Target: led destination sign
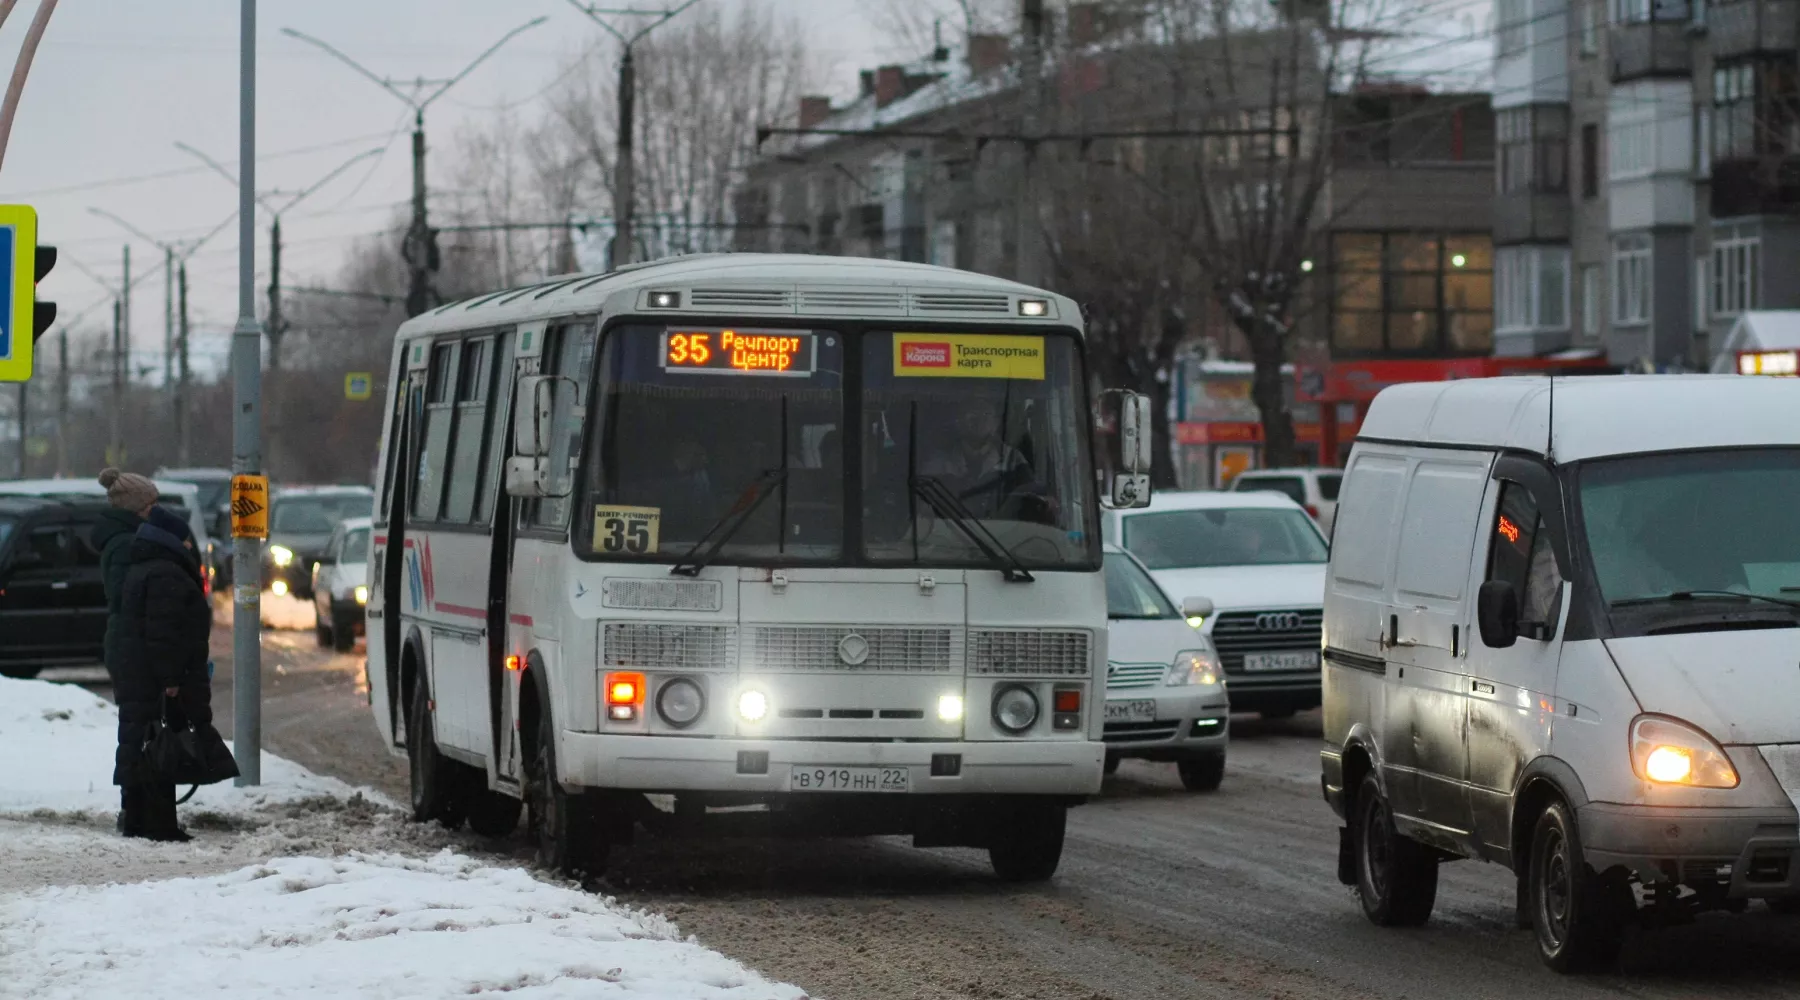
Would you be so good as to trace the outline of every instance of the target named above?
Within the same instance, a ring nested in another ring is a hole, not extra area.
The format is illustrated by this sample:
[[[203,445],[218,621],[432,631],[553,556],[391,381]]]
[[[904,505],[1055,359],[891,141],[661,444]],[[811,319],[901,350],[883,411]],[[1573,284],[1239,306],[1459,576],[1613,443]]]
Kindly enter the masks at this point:
[[[741,330],[728,329],[671,329],[663,335],[663,370],[699,373],[810,376],[814,371],[816,356],[815,334],[783,330]]]

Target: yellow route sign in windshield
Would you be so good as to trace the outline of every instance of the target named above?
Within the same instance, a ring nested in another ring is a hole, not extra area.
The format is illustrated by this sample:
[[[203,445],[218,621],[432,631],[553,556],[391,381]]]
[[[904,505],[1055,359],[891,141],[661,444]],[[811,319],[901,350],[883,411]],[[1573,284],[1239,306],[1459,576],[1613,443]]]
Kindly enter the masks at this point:
[[[1045,339],[1040,336],[896,333],[894,337],[894,375],[905,377],[961,377],[1041,380],[1045,379]]]

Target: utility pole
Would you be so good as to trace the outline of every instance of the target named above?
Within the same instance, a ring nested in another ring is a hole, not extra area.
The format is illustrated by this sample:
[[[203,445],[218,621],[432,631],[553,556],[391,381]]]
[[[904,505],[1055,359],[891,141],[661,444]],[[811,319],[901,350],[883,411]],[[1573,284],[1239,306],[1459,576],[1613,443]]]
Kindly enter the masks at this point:
[[[1044,283],[1043,267],[1042,228],[1038,200],[1037,137],[1041,128],[1040,118],[1043,57],[1043,37],[1045,16],[1043,0],[1021,0],[1021,25],[1023,45],[1020,73],[1021,131],[1025,139],[1020,148],[1021,158],[1016,215],[1016,254],[1015,279],[1024,284],[1038,286]]]
[[[508,32],[454,76],[444,80],[416,79],[412,81],[399,81],[377,75],[324,41],[291,28],[281,28],[283,34],[315,46],[348,66],[412,108],[414,112],[414,127],[411,138],[412,164],[412,219],[401,246],[410,271],[407,311],[409,317],[419,315],[433,306],[435,297],[430,283],[439,263],[434,231],[430,228],[427,215],[427,190],[425,166],[426,146],[424,127],[426,109],[514,37],[545,22],[549,19],[540,16]],[[401,87],[411,87],[410,95]]]
[[[172,245],[164,244],[165,254],[165,314],[164,377],[163,384],[166,391],[173,386],[174,347],[174,296],[173,291],[175,264],[175,253]]]
[[[121,402],[123,397],[124,371],[123,360],[122,312],[119,299],[115,298],[113,304],[113,333],[111,357],[112,365],[111,377],[112,395],[110,410],[110,432],[106,463],[115,466],[123,461],[122,452]]]
[[[191,466],[189,395],[191,384],[189,357],[189,336],[188,285],[185,257],[178,265],[179,330],[178,337],[178,386],[174,401],[174,415],[176,431],[178,464],[183,467]]]
[[[16,479],[27,479],[27,457],[29,433],[28,396],[29,379],[18,383],[19,438]]]
[[[255,0],[241,0],[240,74],[239,291],[238,316],[231,342],[231,366],[233,377],[233,476],[256,476],[261,474],[261,331],[255,316],[254,287],[255,229]],[[260,611],[262,539],[247,537],[233,537],[233,567],[234,752],[240,773],[236,783],[241,786],[260,785],[261,730]]]
[[[56,474],[58,478],[67,476],[69,472],[67,456],[67,430],[69,414],[69,397],[70,375],[68,359],[68,332],[66,327],[59,332],[58,343],[59,367],[56,432],[57,451]]]
[[[280,339],[286,331],[281,312],[281,259],[282,241],[280,216],[276,215],[272,220],[270,232],[270,282],[268,288],[268,312],[269,368],[272,373],[280,370]]]
[[[632,262],[635,248],[633,231],[635,183],[635,89],[636,79],[634,46],[652,31],[696,4],[699,0],[688,0],[676,7],[654,10],[586,7],[577,0],[568,0],[572,5],[617,39],[623,50],[619,67],[615,177],[613,196],[615,235],[610,260],[611,269],[616,269]],[[651,17],[655,19],[629,35],[608,21],[606,17]]]

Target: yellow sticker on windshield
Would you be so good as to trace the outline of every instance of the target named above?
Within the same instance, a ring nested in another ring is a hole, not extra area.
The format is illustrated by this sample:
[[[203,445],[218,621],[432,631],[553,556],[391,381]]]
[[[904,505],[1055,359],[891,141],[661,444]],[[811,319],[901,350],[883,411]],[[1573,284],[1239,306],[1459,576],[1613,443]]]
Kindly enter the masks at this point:
[[[1041,380],[1045,379],[1045,341],[1044,337],[998,335],[897,333],[894,337],[894,375],[912,377],[960,377]]]
[[[660,508],[635,506],[597,505],[594,512],[593,551],[600,554],[643,555],[657,554],[659,550]]]

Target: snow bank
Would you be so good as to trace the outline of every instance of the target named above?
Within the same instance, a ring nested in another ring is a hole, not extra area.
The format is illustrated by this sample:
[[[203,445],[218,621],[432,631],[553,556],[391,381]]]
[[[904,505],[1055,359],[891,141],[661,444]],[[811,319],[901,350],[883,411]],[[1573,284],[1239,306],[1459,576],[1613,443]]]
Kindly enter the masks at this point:
[[[117,717],[114,705],[80,688],[37,680],[0,679],[0,816],[29,814],[41,810],[63,813],[118,811],[118,789],[110,783],[117,739]],[[262,756],[262,786],[242,789],[228,783],[202,787],[185,808],[240,816],[267,806],[320,797],[348,800],[357,793],[388,805],[377,793],[356,789],[336,779],[316,775],[293,763],[265,752]]]
[[[302,995],[381,998],[442,997],[493,991],[533,998],[611,997],[804,1000],[799,988],[769,982],[737,963],[687,940],[664,918],[628,910],[608,900],[538,881],[523,870],[493,867],[447,851],[423,860],[358,854],[334,860],[303,857],[280,859],[220,876],[102,887],[56,888],[0,899],[0,955],[8,955],[4,988],[37,1000],[228,995],[244,1000]]]

